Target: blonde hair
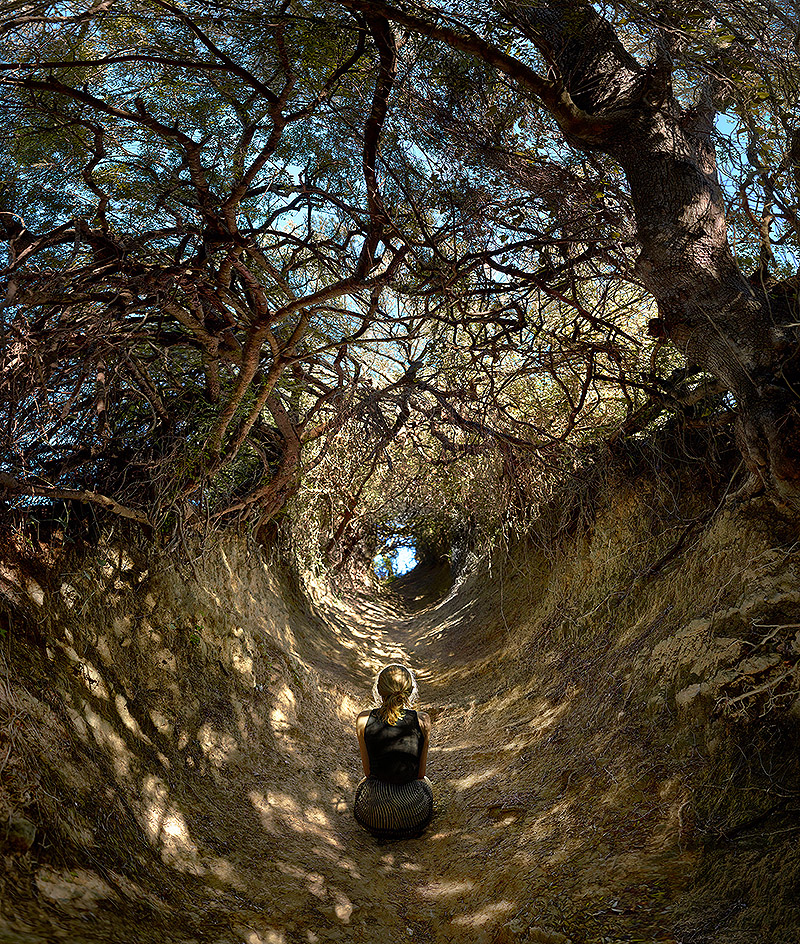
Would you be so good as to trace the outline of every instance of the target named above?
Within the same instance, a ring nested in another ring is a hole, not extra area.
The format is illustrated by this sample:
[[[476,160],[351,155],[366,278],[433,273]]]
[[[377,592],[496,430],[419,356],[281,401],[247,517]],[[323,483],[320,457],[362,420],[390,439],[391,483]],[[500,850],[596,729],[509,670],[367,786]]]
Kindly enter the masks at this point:
[[[379,673],[375,688],[376,694],[380,696],[382,703],[378,711],[379,717],[388,724],[393,725],[397,723],[405,708],[409,706],[416,696],[416,683],[413,675],[410,670],[400,664],[392,664],[387,666]]]

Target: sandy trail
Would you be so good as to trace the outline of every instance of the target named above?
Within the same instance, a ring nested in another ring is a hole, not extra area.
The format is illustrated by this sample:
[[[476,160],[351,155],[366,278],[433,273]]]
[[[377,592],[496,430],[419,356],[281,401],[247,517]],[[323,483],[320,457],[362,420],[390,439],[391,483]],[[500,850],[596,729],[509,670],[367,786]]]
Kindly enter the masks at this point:
[[[718,674],[768,671],[781,672],[798,623],[795,561],[768,545],[761,570],[748,563],[738,583],[741,534],[726,527],[679,572],[641,588],[641,598],[604,595],[609,585],[631,588],[628,571],[603,584],[591,554],[552,572],[533,560],[504,562],[466,579],[450,597],[436,600],[441,574],[406,582],[403,600],[366,592],[335,600],[310,579],[303,584],[273,561],[232,544],[218,549],[192,578],[171,566],[147,576],[130,567],[68,575],[70,595],[53,594],[46,613],[7,643],[0,675],[0,727],[17,753],[2,763],[18,809],[36,825],[36,840],[29,852],[8,858],[0,875],[1,944],[309,944],[332,941],[374,944],[473,942],[480,944],[664,944],[797,940],[795,808],[766,825],[764,805],[796,797],[795,752],[761,738],[750,770],[741,766],[740,733],[704,752],[697,733],[727,737],[727,721],[704,722],[671,707],[699,659],[739,635],[750,642]],[[378,843],[352,820],[352,801],[361,773],[355,731],[356,714],[370,705],[374,675],[389,660],[411,664],[419,678],[421,705],[434,719],[429,767],[436,798],[435,820],[420,840]],[[781,649],[753,656],[768,626],[785,628]],[[594,535],[604,562],[620,517]],[[713,842],[731,822],[733,842]]]
[[[368,942],[490,940],[490,932],[517,910],[515,898],[528,878],[518,857],[498,868],[493,859],[503,831],[519,817],[511,792],[495,782],[486,790],[482,785],[497,779],[497,754],[505,748],[496,731],[476,723],[478,706],[492,689],[493,673],[487,671],[489,653],[482,652],[472,632],[473,615],[456,600],[410,615],[401,615],[390,605],[365,598],[350,601],[348,609],[328,613],[329,638],[347,645],[326,645],[305,655],[320,674],[320,685],[346,722],[316,738],[314,719],[303,709],[285,739],[289,769],[281,785],[272,782],[263,797],[266,817],[272,819],[273,830],[260,832],[239,847],[242,860],[232,864],[243,880],[252,905],[232,922],[246,940],[299,942],[338,941]],[[377,670],[389,660],[412,665],[418,676],[422,704],[435,720],[428,770],[435,787],[437,812],[424,837],[406,842],[377,842],[352,820],[352,797],[361,772],[353,726],[357,711],[371,703],[371,683]],[[258,783],[257,768],[249,776]]]
[[[551,917],[539,927],[519,913],[538,891],[557,903],[552,890],[557,862],[552,784],[539,795],[530,792],[532,778],[561,781],[562,770],[529,770],[523,787],[511,770],[547,726],[523,697],[522,706],[508,688],[510,666],[489,630],[486,608],[456,597],[408,616],[371,598],[350,600],[348,608],[327,613],[328,642],[304,654],[320,674],[320,684],[343,724],[315,727],[315,719],[304,709],[286,735],[287,769],[283,782],[255,792],[264,802],[266,829],[238,846],[244,858],[235,864],[252,906],[234,919],[233,926],[250,943],[338,941],[437,944],[450,941],[563,941]],[[437,795],[435,818],[423,838],[402,842],[377,842],[352,820],[352,797],[361,772],[353,726],[356,713],[370,704],[372,681],[377,670],[389,660],[411,664],[418,676],[422,705],[435,719],[428,769]]]

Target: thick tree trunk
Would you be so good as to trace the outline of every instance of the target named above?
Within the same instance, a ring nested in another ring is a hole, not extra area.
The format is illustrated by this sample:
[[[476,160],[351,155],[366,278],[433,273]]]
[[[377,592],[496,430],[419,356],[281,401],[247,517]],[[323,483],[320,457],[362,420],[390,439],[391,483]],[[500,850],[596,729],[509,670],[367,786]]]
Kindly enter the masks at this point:
[[[787,307],[771,300],[761,285],[753,285],[745,278],[733,258],[727,237],[724,203],[718,180],[708,127],[697,129],[662,111],[648,113],[643,109],[640,120],[631,126],[629,134],[607,149],[623,167],[630,184],[641,250],[636,270],[657,301],[665,332],[690,361],[720,379],[730,391],[739,409],[738,440],[747,466],[759,482],[778,499],[793,505],[800,503],[800,428],[797,399],[782,374],[782,363],[791,340]]]
[[[577,0],[542,0],[527,7],[512,7],[509,15],[556,65],[567,91],[587,116],[585,136],[577,125],[569,135],[575,146],[606,153],[619,162],[629,180],[641,251],[636,270],[656,300],[665,333],[694,364],[716,376],[729,389],[739,411],[737,440],[754,481],[778,500],[800,510],[800,403],[792,377],[787,375],[788,356],[797,349],[798,337],[788,305],[770,299],[761,285],[753,286],[737,267],[728,241],[723,197],[718,178],[712,137],[713,111],[684,112],[672,96],[668,61],[658,61],[646,69],[625,51],[613,31],[590,4]]]

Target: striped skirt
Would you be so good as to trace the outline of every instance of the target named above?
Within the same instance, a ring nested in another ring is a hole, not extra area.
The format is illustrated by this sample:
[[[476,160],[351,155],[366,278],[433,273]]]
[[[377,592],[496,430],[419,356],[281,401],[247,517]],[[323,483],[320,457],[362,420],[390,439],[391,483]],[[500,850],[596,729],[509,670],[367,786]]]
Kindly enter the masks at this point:
[[[426,778],[401,785],[393,784],[373,778],[366,778],[361,781],[356,790],[354,806],[354,815],[357,822],[378,838],[413,838],[419,835],[430,822],[433,812],[433,793],[430,781]]]

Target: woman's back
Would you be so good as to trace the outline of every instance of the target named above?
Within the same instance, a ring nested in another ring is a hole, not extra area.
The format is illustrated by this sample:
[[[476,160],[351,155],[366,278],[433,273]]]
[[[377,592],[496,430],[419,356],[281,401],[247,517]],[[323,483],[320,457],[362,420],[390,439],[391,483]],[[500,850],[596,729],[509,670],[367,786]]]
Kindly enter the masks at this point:
[[[383,668],[377,677],[374,692],[381,700],[381,707],[359,713],[356,720],[356,729],[364,775],[356,790],[353,812],[358,823],[378,838],[410,838],[419,836],[431,820],[433,812],[433,790],[426,774],[431,718],[424,712],[417,712],[408,707],[416,698],[416,684],[410,669],[398,664],[392,664]]]
[[[363,732],[369,758],[370,775],[380,780],[394,784],[403,784],[418,778],[420,762],[424,741],[424,737],[416,710],[405,709],[395,724],[389,724],[381,719],[378,709],[372,709]]]

